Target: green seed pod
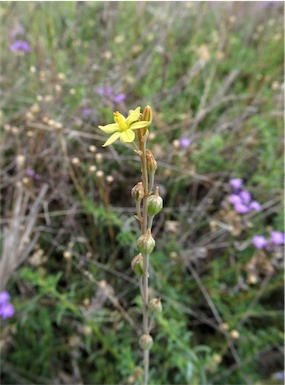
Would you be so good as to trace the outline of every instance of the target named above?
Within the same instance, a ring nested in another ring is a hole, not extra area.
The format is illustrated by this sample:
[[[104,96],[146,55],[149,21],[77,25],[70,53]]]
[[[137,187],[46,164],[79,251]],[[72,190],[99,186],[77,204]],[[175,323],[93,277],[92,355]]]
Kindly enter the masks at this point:
[[[163,206],[163,200],[159,195],[158,186],[156,189],[156,194],[149,197],[148,204],[148,213],[150,216],[154,216],[160,212],[162,210]]]
[[[142,235],[138,238],[137,243],[137,248],[139,252],[145,255],[146,254],[150,254],[153,250],[155,246],[155,241],[152,236],[151,234],[151,230],[149,229],[148,229],[145,234]]]
[[[150,301],[148,307],[151,313],[153,314],[157,314],[162,312],[162,309],[161,298],[155,298],[151,300]]]
[[[131,263],[131,265],[132,269],[139,278],[143,276],[143,257],[141,253],[134,257]]]
[[[140,337],[139,342],[139,344],[141,348],[141,349],[146,350],[150,350],[153,345],[153,340],[151,336],[146,334],[144,334]]]
[[[132,198],[136,201],[141,201],[143,198],[144,194],[144,190],[142,182],[139,182],[132,188],[131,192]]]

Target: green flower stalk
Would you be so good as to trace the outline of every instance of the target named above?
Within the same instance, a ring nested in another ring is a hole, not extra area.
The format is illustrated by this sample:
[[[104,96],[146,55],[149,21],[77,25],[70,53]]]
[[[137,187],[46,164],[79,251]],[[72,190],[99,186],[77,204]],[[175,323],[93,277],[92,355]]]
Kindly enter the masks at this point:
[[[108,134],[112,134],[103,146],[109,146],[119,138],[122,142],[131,143],[140,158],[142,174],[142,180],[133,187],[131,193],[136,205],[136,218],[139,222],[141,231],[141,235],[137,241],[137,247],[139,254],[133,258],[131,265],[132,269],[138,278],[143,306],[143,332],[139,340],[139,346],[142,348],[144,356],[144,385],[148,385],[149,377],[149,353],[153,343],[153,339],[150,334],[149,318],[148,311],[153,315],[162,311],[162,306],[159,298],[152,299],[149,303],[148,294],[149,266],[149,261],[150,255],[155,246],[155,241],[151,232],[153,218],[162,210],[163,202],[157,187],[155,194],[153,194],[154,178],[157,168],[157,163],[151,151],[146,148],[146,144],[149,131],[149,127],[153,118],[153,113],[151,107],[147,105],[141,115],[139,107],[130,111],[128,117],[126,118],[118,112],[114,112],[114,117],[115,123],[104,126],[98,126],[102,131]]]

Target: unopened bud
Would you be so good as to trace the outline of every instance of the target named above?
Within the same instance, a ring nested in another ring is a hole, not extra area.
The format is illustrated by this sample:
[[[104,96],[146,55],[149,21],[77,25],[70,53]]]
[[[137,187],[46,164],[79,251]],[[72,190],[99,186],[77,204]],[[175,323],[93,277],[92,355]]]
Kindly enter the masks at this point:
[[[91,145],[89,146],[89,150],[91,153],[95,153],[97,149],[95,145]]]
[[[151,234],[151,230],[149,229],[148,229],[145,234],[142,235],[138,238],[137,243],[137,248],[139,252],[145,255],[146,254],[150,254],[153,250],[155,246],[155,241],[152,236]]]
[[[214,363],[218,365],[219,364],[222,362],[222,356],[219,354],[214,354],[213,359]]]
[[[83,303],[84,306],[87,307],[90,305],[90,299],[88,298],[84,298]]]
[[[160,212],[162,210],[163,206],[163,200],[159,195],[159,191],[157,186],[156,190],[156,194],[149,197],[148,204],[148,213],[150,216],[154,216]]]
[[[146,350],[150,350],[153,344],[153,340],[151,336],[146,334],[144,334],[140,337],[139,342],[139,346],[140,344],[141,349]]]
[[[135,367],[133,371],[133,373],[135,380],[138,380],[142,378],[143,376],[143,369],[140,367]]]
[[[142,277],[143,275],[143,257],[141,253],[134,257],[131,263],[131,267],[132,269],[138,277]]]
[[[154,157],[150,150],[146,150],[146,157],[147,169],[150,174],[154,174],[156,171],[157,167],[157,163]]]
[[[26,158],[25,157],[24,155],[20,154],[18,155],[17,155],[16,159],[16,163],[18,168],[21,169],[24,167]]]
[[[84,325],[83,328],[83,334],[86,336],[88,336],[92,334],[92,328],[90,326],[86,325]]]
[[[71,161],[74,166],[78,166],[80,162],[79,158],[75,157],[74,158],[73,157]]]
[[[72,253],[69,251],[65,251],[63,254],[64,258],[67,260],[71,260],[72,258]]]
[[[108,175],[106,178],[107,183],[111,184],[112,182],[113,184],[114,179],[115,178],[111,175]]]
[[[226,323],[224,322],[219,325],[219,329],[222,331],[228,331],[229,329],[229,325]]]
[[[149,121],[151,125],[153,119],[153,115],[151,107],[148,105],[147,105],[144,110],[143,112],[142,119],[144,121]]]
[[[144,194],[144,190],[142,182],[139,182],[132,188],[131,192],[132,198],[136,201],[141,201],[143,198]]]
[[[232,339],[237,339],[235,340],[239,339],[240,335],[238,331],[236,330],[232,330],[230,333],[230,335]]]
[[[148,307],[151,313],[153,314],[157,314],[162,312],[162,308],[161,299],[159,298],[153,298],[149,303]]]
[[[97,171],[97,167],[95,165],[91,165],[89,168],[89,172],[92,173],[96,172]]]

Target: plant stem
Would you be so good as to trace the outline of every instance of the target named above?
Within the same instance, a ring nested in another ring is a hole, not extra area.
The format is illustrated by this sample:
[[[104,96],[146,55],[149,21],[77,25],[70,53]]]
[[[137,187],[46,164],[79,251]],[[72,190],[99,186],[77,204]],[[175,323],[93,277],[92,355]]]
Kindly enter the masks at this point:
[[[143,205],[143,213],[142,230],[142,234],[145,234],[147,230],[148,210],[148,177],[146,159],[146,142],[145,137],[142,137],[140,141],[141,160],[142,168],[142,181],[144,190]],[[143,277],[143,330],[144,334],[149,335],[148,318],[147,308],[148,306],[148,273],[149,255],[145,254],[143,257],[143,268],[144,272]],[[148,385],[149,369],[149,350],[144,350],[144,385]]]

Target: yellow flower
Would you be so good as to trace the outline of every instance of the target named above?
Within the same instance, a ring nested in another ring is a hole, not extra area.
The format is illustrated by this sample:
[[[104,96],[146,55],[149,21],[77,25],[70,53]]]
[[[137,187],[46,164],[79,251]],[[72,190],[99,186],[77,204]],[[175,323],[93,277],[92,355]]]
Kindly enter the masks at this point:
[[[136,129],[144,128],[150,125],[150,121],[139,121],[140,115],[140,107],[137,107],[136,109],[130,112],[128,117],[126,118],[118,112],[113,113],[114,117],[115,123],[109,124],[105,126],[98,126],[102,131],[108,134],[113,134],[109,138],[103,145],[103,147],[110,145],[118,139],[122,142],[126,142],[130,143],[134,141],[135,137],[135,134],[133,130],[138,130]]]

